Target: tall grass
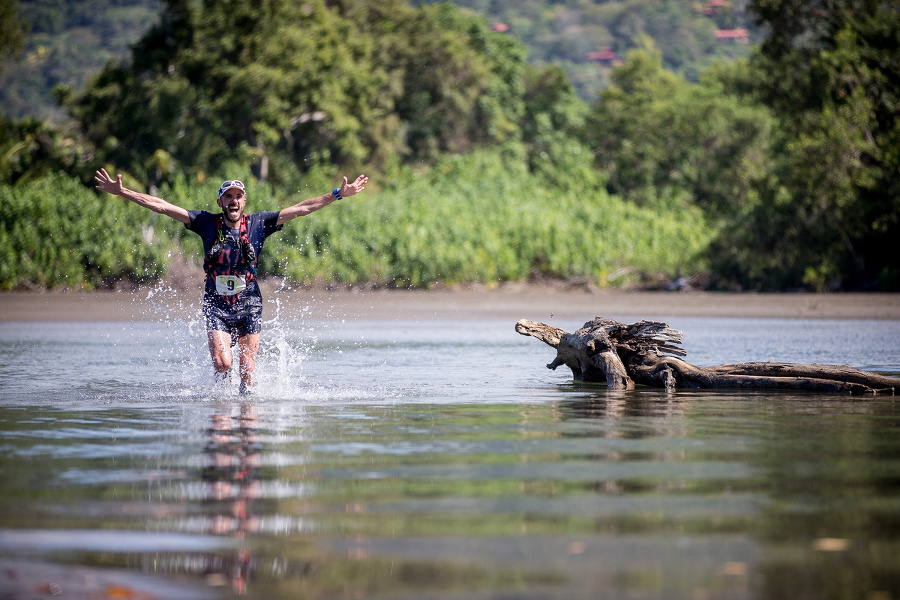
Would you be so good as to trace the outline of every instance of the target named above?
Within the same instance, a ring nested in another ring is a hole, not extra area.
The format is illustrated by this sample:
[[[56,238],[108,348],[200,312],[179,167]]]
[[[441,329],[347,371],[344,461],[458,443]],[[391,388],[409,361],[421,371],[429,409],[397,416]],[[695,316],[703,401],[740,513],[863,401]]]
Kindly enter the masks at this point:
[[[119,280],[148,281],[163,275],[172,243],[157,231],[160,218],[121,199],[106,195],[102,197],[83,187],[79,182],[60,175],[51,175],[19,187],[0,186],[0,290],[25,286],[83,288],[89,289],[111,284]]]
[[[518,164],[510,164],[491,152],[448,157],[429,169],[403,169],[382,178],[373,177],[366,191],[290,223],[268,240],[260,262],[260,273],[283,276],[297,282],[332,281],[427,288],[435,285],[474,282],[489,284],[522,280],[533,274],[564,278],[583,275],[599,286],[617,286],[640,273],[696,273],[706,269],[700,258],[712,235],[700,211],[674,203],[650,209],[637,207],[598,189],[576,192],[553,189]],[[13,219],[0,220],[0,286],[10,288],[22,281],[48,286],[73,284],[91,287],[115,277],[152,278],[162,274],[174,241],[198,262],[202,261],[200,240],[180,224],[113,197],[103,197],[59,177],[18,188],[0,188],[0,201],[12,207]],[[248,189],[248,211],[273,210],[328,191],[338,183],[334,174],[321,167],[308,174],[301,188],[289,194],[254,183]],[[179,206],[215,211],[216,180],[200,184],[179,180],[160,194]],[[248,174],[233,170],[227,176],[251,179]],[[69,260],[62,255],[74,249],[79,258]]]
[[[617,285],[637,273],[697,273],[706,268],[699,258],[712,236],[700,210],[680,207],[640,208],[598,190],[575,194],[553,190],[524,169],[509,166],[490,153],[448,158],[425,172],[408,171],[393,178],[387,185],[367,191],[286,226],[279,239],[270,244],[266,269],[297,281],[338,280],[355,283],[374,282],[417,287],[466,282],[493,283],[522,280],[534,273],[554,277],[585,276],[600,286]]]

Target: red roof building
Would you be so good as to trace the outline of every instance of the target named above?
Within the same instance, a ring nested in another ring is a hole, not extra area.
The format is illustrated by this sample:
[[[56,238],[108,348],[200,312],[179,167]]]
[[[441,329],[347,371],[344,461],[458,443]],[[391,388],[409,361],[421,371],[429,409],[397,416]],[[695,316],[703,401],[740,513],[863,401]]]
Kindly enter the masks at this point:
[[[611,63],[619,60],[619,57],[616,52],[613,51],[608,48],[599,51],[587,53],[587,59],[602,62],[607,62]]]
[[[717,40],[729,42],[741,43],[745,44],[749,43],[749,33],[746,29],[740,28],[738,29],[720,29],[715,32],[715,36]]]

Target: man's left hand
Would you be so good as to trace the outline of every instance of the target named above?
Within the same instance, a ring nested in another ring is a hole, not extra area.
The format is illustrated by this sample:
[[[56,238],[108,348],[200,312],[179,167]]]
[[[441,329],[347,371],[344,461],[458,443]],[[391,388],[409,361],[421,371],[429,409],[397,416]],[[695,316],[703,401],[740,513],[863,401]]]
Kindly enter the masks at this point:
[[[353,183],[348,183],[348,180],[346,176],[343,178],[343,182],[340,188],[340,193],[341,197],[347,197],[352,196],[364,190],[369,178],[363,175],[359,175]]]

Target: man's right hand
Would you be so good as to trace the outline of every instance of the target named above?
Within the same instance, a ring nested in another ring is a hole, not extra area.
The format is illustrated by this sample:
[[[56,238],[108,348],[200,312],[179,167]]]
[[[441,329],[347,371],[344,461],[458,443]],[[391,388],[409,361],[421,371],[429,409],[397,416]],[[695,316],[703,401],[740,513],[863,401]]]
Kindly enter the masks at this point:
[[[96,189],[115,195],[121,195],[124,188],[122,184],[122,178],[121,174],[117,175],[115,179],[110,176],[105,169],[102,168],[95,173],[95,181],[97,181]]]

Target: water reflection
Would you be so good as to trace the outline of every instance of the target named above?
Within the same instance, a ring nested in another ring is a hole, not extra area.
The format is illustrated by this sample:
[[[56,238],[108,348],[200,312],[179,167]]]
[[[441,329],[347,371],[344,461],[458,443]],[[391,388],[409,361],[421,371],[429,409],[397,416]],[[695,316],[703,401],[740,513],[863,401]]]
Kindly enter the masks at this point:
[[[260,497],[259,464],[261,446],[259,442],[258,427],[259,421],[256,407],[243,403],[235,407],[227,406],[212,414],[205,453],[209,461],[202,473],[202,478],[206,485],[206,501],[208,513],[207,533],[233,537],[238,543],[238,548],[230,556],[210,556],[204,573],[210,585],[230,584],[238,594],[244,594],[255,569],[256,565],[248,546],[240,544],[248,534],[258,532],[259,518],[254,512],[254,505]]]
[[[645,393],[626,390],[603,390],[592,394],[573,398],[561,404],[563,408],[563,418],[572,419],[593,419],[614,425],[626,419],[638,419],[645,417],[652,419],[673,419],[680,420],[684,418],[683,403],[675,390],[662,390]],[[654,435],[661,433],[659,429],[652,427],[643,434]],[[640,420],[642,424],[654,423],[653,420]]]
[[[104,326],[9,331],[0,346],[0,597],[22,599],[62,587],[63,598],[900,598],[900,402],[812,395],[638,390],[611,392],[600,386],[572,384],[560,373],[546,370],[545,350],[512,333],[510,323],[423,323],[399,333],[381,323],[334,331],[305,360],[285,366],[297,375],[242,405],[236,396],[216,396],[191,377],[193,358],[172,357],[171,334],[154,337],[156,327],[106,331],[113,337],[85,345]],[[853,334],[860,356],[897,365],[896,326],[867,328],[856,322],[839,330]],[[745,331],[780,342],[792,336],[754,322],[727,323],[709,335],[716,340],[741,340]],[[825,339],[816,348],[833,350],[822,362],[843,356],[847,345],[832,338],[833,329],[811,332],[786,359],[818,358],[802,352],[813,333]],[[58,372],[45,367],[62,355],[89,357],[79,368]],[[706,364],[721,363],[719,347]],[[728,350],[746,359],[743,346]]]
[[[109,581],[113,572],[194,581],[193,596],[182,591],[172,597],[244,596],[254,598],[334,597],[701,598],[900,598],[900,408],[891,402],[851,402],[811,395],[742,395],[615,393],[589,387],[567,386],[556,401],[539,403],[363,406],[294,406],[269,402],[129,410],[0,410],[4,457],[0,459],[0,566],[22,578],[26,568],[8,558],[24,552],[39,559],[35,579],[7,596],[18,599],[62,570],[55,562],[74,565],[86,579]],[[129,591],[163,597],[159,582],[126,580]]]

